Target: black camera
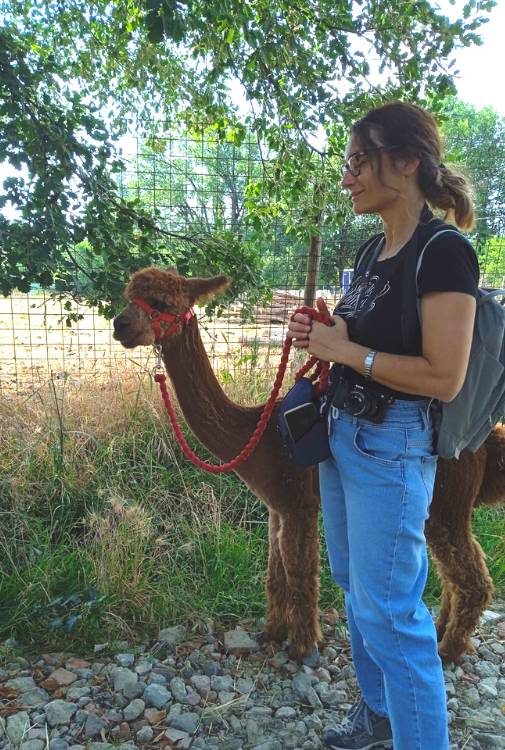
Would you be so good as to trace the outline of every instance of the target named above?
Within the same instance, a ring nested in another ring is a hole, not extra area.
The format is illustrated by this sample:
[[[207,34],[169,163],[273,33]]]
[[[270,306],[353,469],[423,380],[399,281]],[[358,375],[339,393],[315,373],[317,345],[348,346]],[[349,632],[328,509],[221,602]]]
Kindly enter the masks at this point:
[[[349,384],[345,379],[339,378],[332,401],[333,405],[346,411],[351,415],[365,418],[376,424],[382,423],[388,406],[394,402],[394,397],[387,393],[372,389],[365,385],[355,384]]]

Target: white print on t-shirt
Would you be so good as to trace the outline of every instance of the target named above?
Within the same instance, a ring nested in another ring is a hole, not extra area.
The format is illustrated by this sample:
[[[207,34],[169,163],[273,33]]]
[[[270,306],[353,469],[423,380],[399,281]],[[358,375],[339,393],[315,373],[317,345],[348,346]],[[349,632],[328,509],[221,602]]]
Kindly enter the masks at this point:
[[[342,299],[337,308],[338,314],[344,317],[352,317],[365,308],[367,313],[373,310],[378,299],[388,294],[391,288],[389,281],[386,281],[384,285],[380,291],[376,292],[376,286],[379,280],[379,276],[375,275],[368,280],[362,279],[358,280],[356,285],[351,286],[348,292]]]

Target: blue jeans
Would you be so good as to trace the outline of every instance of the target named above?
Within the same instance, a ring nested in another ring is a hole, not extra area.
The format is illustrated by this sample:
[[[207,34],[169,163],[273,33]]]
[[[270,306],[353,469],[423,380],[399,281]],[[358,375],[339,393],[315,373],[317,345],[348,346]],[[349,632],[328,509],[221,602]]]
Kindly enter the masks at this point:
[[[358,681],[365,701],[373,711],[390,719],[395,750],[448,750],[448,728],[444,680],[433,620],[422,599],[428,567],[424,527],[432,497],[437,458],[432,449],[432,429],[427,416],[427,401],[401,400],[389,407],[384,423],[377,425],[332,407],[329,416],[331,457],[320,465],[321,499],[327,549],[333,578],[344,590],[353,658]]]

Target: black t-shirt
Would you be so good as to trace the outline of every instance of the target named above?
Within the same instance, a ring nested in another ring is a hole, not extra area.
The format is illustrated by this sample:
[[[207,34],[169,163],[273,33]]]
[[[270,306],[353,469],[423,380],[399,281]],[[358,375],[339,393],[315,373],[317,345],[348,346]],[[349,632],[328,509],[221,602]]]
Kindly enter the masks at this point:
[[[346,319],[350,340],[378,351],[397,354],[405,354],[413,351],[410,345],[406,348],[402,339],[401,321],[402,303],[401,289],[405,261],[409,252],[416,252],[417,242],[413,236],[395,256],[375,263],[367,282],[362,273],[356,272],[349,290],[337,305],[335,312]],[[419,297],[430,292],[461,292],[476,296],[479,278],[478,262],[474,250],[455,234],[448,234],[434,240],[426,249],[418,275]]]
[[[367,281],[361,271],[356,271],[349,289],[339,302],[333,313],[343,316],[347,323],[350,340],[377,351],[395,354],[422,354],[412,342],[404,344],[401,325],[402,303],[402,289],[404,266],[408,253],[417,252],[418,245],[416,231],[411,238],[395,256],[375,263]],[[425,250],[418,276],[418,288],[420,297],[429,292],[461,292],[476,296],[479,279],[479,268],[476,254],[469,244],[455,234],[447,234],[433,240]],[[383,235],[375,241],[383,242]]]

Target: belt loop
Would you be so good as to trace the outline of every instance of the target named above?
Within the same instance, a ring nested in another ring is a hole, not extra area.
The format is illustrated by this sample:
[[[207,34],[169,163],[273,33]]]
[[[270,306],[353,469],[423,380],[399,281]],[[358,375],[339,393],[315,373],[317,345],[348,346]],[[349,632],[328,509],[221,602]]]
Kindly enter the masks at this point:
[[[430,408],[432,403],[432,398],[421,408],[421,414],[423,421],[424,429],[429,430],[431,426]]]

